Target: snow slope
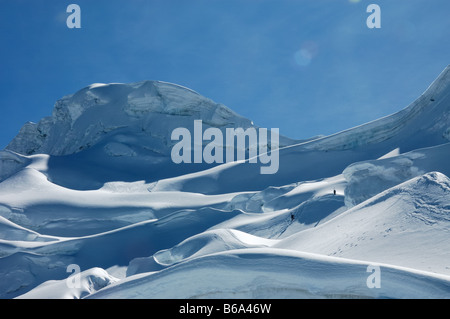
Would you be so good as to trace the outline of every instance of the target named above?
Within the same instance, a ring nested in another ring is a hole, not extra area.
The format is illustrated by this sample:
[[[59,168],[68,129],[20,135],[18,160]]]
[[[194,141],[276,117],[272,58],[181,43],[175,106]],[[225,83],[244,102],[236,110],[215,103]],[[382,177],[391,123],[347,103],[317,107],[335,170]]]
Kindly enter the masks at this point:
[[[323,254],[402,266],[426,271],[430,271],[450,276],[450,179],[441,173],[431,172],[407,181],[386,190],[365,201],[326,223],[293,235],[277,243],[276,247]],[[338,234],[335,236],[326,236],[331,233]]]
[[[367,288],[368,264],[344,259],[296,252],[288,250],[260,248],[262,249],[243,249],[230,251],[226,253],[213,254],[176,265],[156,273],[146,273],[130,277],[122,283],[109,286],[89,296],[89,298],[271,298],[275,297],[280,298],[440,298],[448,293],[450,286],[450,277],[385,265],[379,265],[383,277],[380,289]]]
[[[125,84],[94,84],[56,102],[53,114],[36,124],[27,123],[0,156],[0,298],[450,298],[450,170],[448,158],[450,150],[450,67],[447,67],[417,100],[397,113],[330,136],[297,141],[282,136],[279,152],[279,171],[275,174],[260,174],[260,165],[244,161],[221,164],[174,164],[170,157],[172,129],[179,127],[193,128],[193,120],[201,119],[205,126],[219,129],[256,127],[251,121],[189,89],[165,82],[147,81]],[[370,285],[374,266],[379,272],[379,288]],[[79,277],[71,272],[74,264],[80,269]],[[80,285],[72,287],[77,277]]]

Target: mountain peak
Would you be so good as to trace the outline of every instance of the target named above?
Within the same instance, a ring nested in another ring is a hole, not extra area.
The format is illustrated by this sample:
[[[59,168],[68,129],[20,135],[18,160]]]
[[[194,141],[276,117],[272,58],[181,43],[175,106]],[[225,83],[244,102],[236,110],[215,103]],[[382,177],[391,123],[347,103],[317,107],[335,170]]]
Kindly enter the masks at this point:
[[[167,144],[170,139],[170,132],[177,127],[191,127],[194,119],[202,119],[205,124],[216,127],[229,126],[246,128],[252,126],[251,121],[242,117],[225,106],[200,95],[194,91],[179,85],[158,81],[142,81],[127,84],[117,83],[104,84],[100,83],[94,83],[73,94],[64,96],[56,102],[51,116],[44,118],[36,124],[31,122],[24,125],[17,135],[5,149],[26,155],[41,153],[52,155],[65,155],[72,154],[93,146],[106,137],[120,132],[131,139],[137,135],[154,141],[148,147],[155,148],[155,144],[161,144],[155,150],[163,153],[167,151]]]

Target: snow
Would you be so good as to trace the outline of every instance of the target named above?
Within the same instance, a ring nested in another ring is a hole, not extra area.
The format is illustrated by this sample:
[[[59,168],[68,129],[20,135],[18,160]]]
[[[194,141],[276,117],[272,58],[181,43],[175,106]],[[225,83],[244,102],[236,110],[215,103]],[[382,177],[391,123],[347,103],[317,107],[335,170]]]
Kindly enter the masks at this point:
[[[46,281],[31,291],[19,297],[19,299],[42,299],[42,296],[46,296],[46,299],[79,299],[105,287],[119,280],[109,274],[104,270],[100,268],[92,268],[80,273],[79,287],[72,287],[75,283],[75,279],[71,278],[68,278],[64,280],[60,280]]]
[[[380,193],[314,229],[309,229],[286,238],[275,246],[284,248],[349,258],[390,264],[450,275],[450,268],[448,262],[450,258],[450,239],[448,232],[450,225],[450,181],[445,175],[435,172],[431,172],[404,182]],[[339,236],[326,236],[331,233],[339,234]]]
[[[242,249],[209,255],[195,259],[190,262],[184,262],[158,272],[146,273],[129,277],[120,284],[113,284],[87,297],[90,298],[164,298],[245,298],[249,299],[264,298],[330,298],[440,298],[447,293],[450,286],[450,277],[380,264],[383,276],[381,289],[371,289],[367,287],[368,264],[345,259],[278,249],[263,248],[259,249]]]
[[[184,127],[191,128],[194,119],[202,119],[204,123],[210,126],[221,128],[227,126],[247,128],[252,126],[251,121],[237,114],[223,105],[206,98],[191,90],[177,85],[158,81],[143,81],[129,84],[116,83],[106,84],[93,84],[71,95],[67,95],[56,102],[52,116],[45,118],[38,123],[27,123],[5,149],[28,155],[43,153],[53,155],[69,155],[92,147],[104,140],[122,142],[111,136],[121,132],[120,136],[124,136],[128,139],[129,147],[135,147],[139,150],[148,149],[164,154],[170,153],[171,142],[170,135],[173,129],[177,127]],[[285,143],[289,143],[293,140],[284,138]]]
[[[188,88],[162,81],[144,81],[132,83],[95,83],[56,102],[52,115],[36,123],[26,123],[0,156],[0,298],[369,298],[450,298],[450,165],[448,160],[450,117],[450,67],[447,67],[417,100],[395,114],[328,136],[321,136],[302,141],[280,136],[279,171],[275,174],[260,174],[260,166],[244,160],[217,165],[201,164],[174,164],[170,158],[172,130],[178,127],[193,128],[194,120],[202,119],[204,126],[221,129],[257,127],[252,121]],[[371,287],[372,269],[379,270],[379,287]],[[79,273],[71,273],[74,265],[80,269]]]
[[[443,173],[450,176],[450,162],[445,160],[450,151],[450,144],[444,144],[432,147],[419,149],[392,157],[383,157],[377,160],[372,160],[354,163],[349,166],[342,172],[348,184],[345,189],[345,202],[348,207],[358,204],[371,197],[391,187],[427,172],[436,171]]]

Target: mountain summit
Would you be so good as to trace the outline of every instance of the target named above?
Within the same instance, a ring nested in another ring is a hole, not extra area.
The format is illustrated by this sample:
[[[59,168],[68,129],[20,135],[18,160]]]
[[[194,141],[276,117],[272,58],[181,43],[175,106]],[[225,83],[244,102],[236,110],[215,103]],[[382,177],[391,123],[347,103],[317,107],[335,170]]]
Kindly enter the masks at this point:
[[[110,144],[105,145],[106,150],[117,156],[139,153],[139,149],[166,155],[170,144],[170,134],[174,128],[181,127],[191,128],[195,119],[202,119],[204,123],[217,127],[227,126],[248,128],[252,125],[251,121],[237,114],[223,105],[214,102],[189,89],[173,84],[157,81],[144,81],[128,84],[93,84],[71,95],[66,96],[56,102],[52,116],[44,118],[38,123],[27,123],[5,149],[27,155],[42,153],[52,155],[69,155],[92,147],[99,143],[108,139]]]
[[[142,81],[128,84],[93,84],[71,95],[67,95],[56,102],[51,116],[44,118],[37,123],[28,122],[21,129],[19,133],[0,154],[0,165],[2,169],[0,180],[6,178],[17,171],[30,161],[27,157],[38,154],[50,155],[45,173],[50,180],[57,184],[76,189],[91,189],[100,188],[107,181],[135,181],[144,179],[148,182],[197,171],[214,166],[214,164],[176,165],[171,159],[171,149],[178,142],[171,139],[171,133],[177,128],[184,128],[194,133],[194,120],[201,120],[204,128],[218,128],[225,137],[226,128],[256,128],[251,120],[244,118],[222,104],[217,103],[187,88],[174,84],[158,81]],[[299,142],[280,135],[280,145],[284,146]]]

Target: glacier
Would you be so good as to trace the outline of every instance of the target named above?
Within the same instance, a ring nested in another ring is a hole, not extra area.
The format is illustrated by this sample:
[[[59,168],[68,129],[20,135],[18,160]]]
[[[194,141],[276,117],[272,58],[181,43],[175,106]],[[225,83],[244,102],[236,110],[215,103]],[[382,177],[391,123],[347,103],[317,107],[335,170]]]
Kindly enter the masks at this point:
[[[250,120],[186,87],[159,81],[144,81],[132,83],[95,83],[56,101],[52,114],[37,123],[27,122],[0,155],[0,299],[155,298],[450,298],[450,78],[448,65],[416,100],[396,113],[331,135],[299,140],[280,135],[279,169],[276,174],[260,175],[260,165],[244,160],[225,163],[174,164],[171,158],[171,133],[177,126],[193,130],[195,120],[201,120],[205,127],[216,128],[225,133],[227,128],[260,128]],[[367,281],[373,266],[380,267],[380,288],[369,287]],[[73,288],[73,274],[67,269],[76,264],[80,269],[78,286]]]

